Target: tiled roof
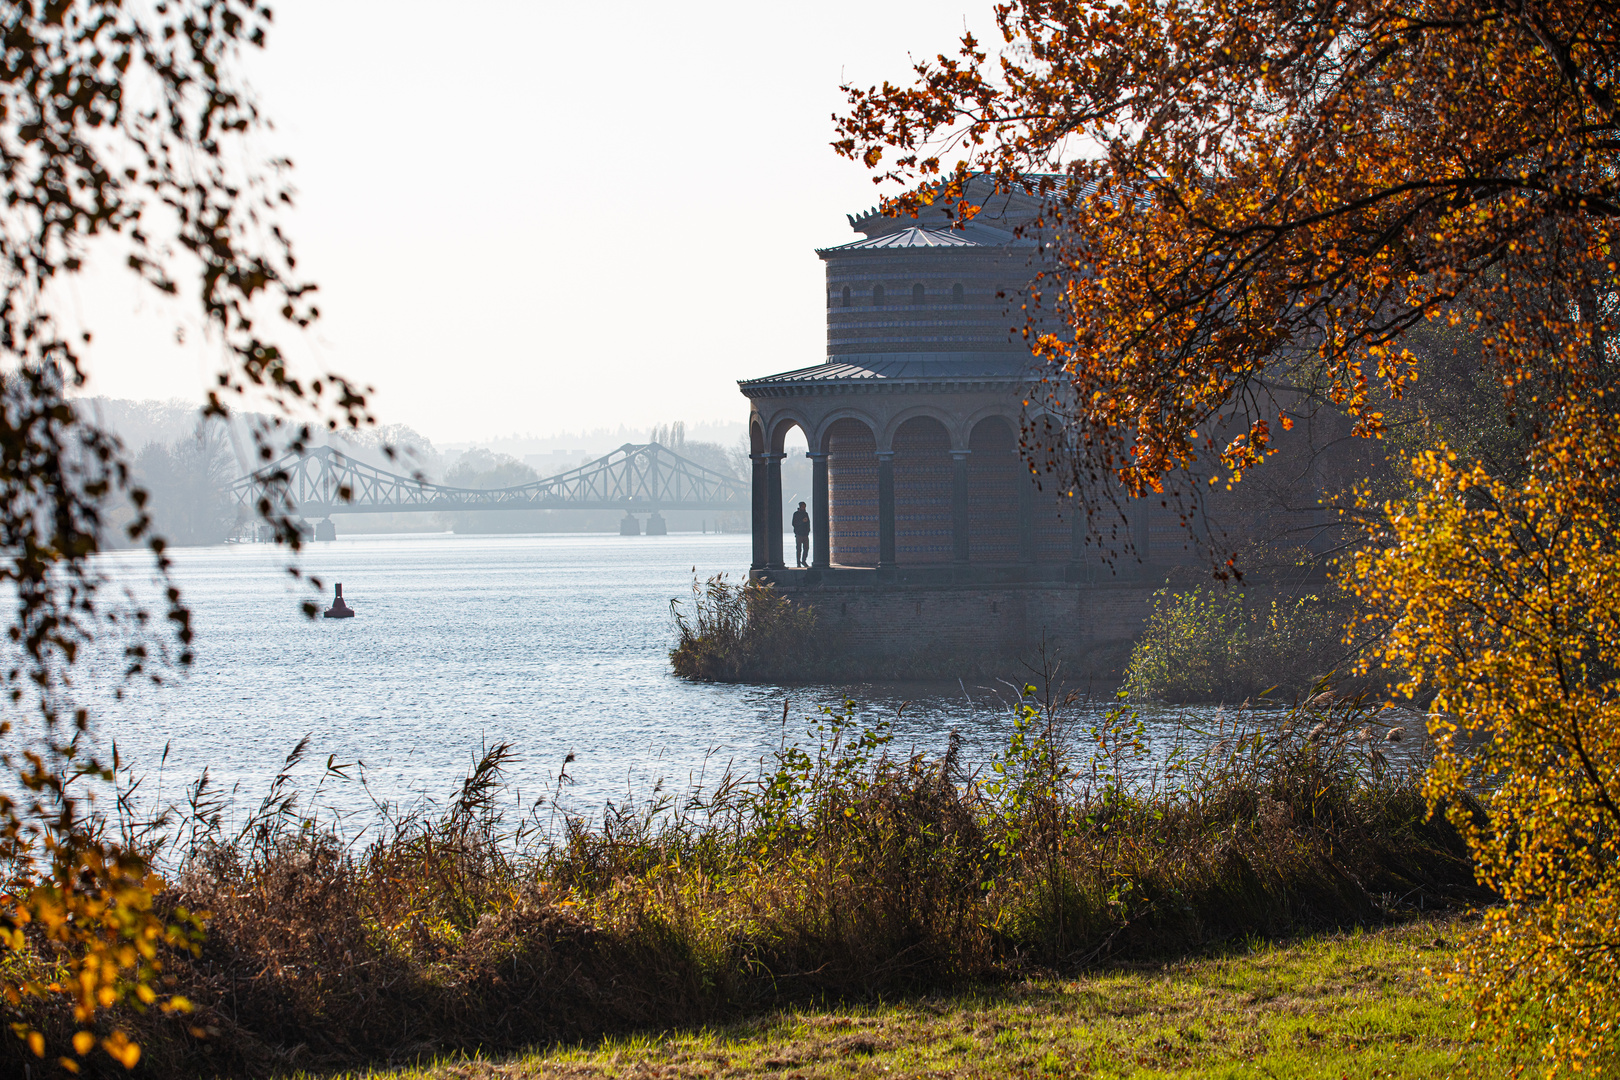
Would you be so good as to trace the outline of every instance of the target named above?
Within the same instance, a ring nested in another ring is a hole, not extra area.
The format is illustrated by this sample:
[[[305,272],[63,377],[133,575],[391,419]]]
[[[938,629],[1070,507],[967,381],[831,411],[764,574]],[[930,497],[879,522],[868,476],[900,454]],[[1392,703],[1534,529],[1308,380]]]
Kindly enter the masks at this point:
[[[1028,353],[1007,353],[1002,355],[986,354],[965,359],[924,357],[876,357],[858,360],[841,360],[739,382],[744,386],[856,380],[909,380],[994,379],[1017,378],[1028,373],[1031,361]]]
[[[839,251],[939,247],[971,247],[984,246],[980,241],[969,238],[960,231],[910,227],[894,232],[819,250],[828,251]]]

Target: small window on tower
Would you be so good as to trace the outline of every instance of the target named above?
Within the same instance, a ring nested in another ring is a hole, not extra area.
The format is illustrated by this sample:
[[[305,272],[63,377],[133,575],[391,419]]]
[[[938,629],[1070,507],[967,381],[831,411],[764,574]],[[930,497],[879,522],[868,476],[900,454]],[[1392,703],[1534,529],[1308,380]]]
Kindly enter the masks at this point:
[[[885,299],[885,291],[883,286],[881,284],[873,286],[872,299],[873,306],[883,306]]]
[[[852,299],[852,295],[850,287],[846,286],[842,290],[842,305],[845,307],[851,306]]]
[[[960,283],[953,284],[952,297],[953,303],[959,305],[964,303],[964,286]]]
[[[921,305],[925,303],[925,289],[923,284],[919,283],[913,285],[912,296],[912,301],[914,305]]]

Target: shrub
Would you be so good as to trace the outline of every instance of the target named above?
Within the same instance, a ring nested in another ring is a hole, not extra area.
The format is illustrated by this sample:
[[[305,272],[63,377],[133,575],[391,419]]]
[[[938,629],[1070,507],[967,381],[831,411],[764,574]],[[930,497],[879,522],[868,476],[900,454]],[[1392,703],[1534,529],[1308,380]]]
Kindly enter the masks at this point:
[[[793,603],[775,592],[768,583],[749,581],[734,586],[721,573],[701,583],[694,577],[690,620],[677,601],[670,602],[679,640],[669,654],[674,672],[684,678],[708,681],[736,681],[765,678],[792,679],[820,673],[832,651],[818,627],[814,608]]]
[[[229,834],[202,787],[148,847],[150,858],[179,868],[161,902],[211,912],[200,956],[174,955],[166,969],[197,1010],[184,1020],[155,1013],[127,1017],[156,1073],[252,1073],[353,1066],[465,1048],[498,1051],[612,1030],[719,1021],[758,1008],[822,998],[860,998],[1019,975],[1034,965],[1070,971],[1113,958],[1155,956],[1236,937],[1383,920],[1477,894],[1456,833],[1430,817],[1409,776],[1387,769],[1368,734],[1378,715],[1361,703],[1312,698],[1288,715],[1230,714],[1206,750],[1154,758],[1130,713],[1088,719],[1063,699],[1025,696],[1006,749],[982,776],[961,761],[954,742],[941,756],[895,754],[887,724],[858,725],[850,708],[822,711],[803,742],[785,744],[756,776],[726,775],[713,785],[641,804],[611,806],[593,823],[548,802],[513,821],[500,795],[511,748],[488,751],[443,808],[388,809],[363,840],[345,837],[336,821],[305,815],[285,786],[302,746],[249,822]]]
[[[1127,667],[1125,687],[1130,697],[1178,702],[1233,702],[1254,698],[1269,690],[1292,696],[1310,690],[1339,660],[1343,617],[1337,607],[1314,595],[1256,603],[1236,588],[1197,587],[1187,592],[1158,591],[1145,633],[1133,651]]]

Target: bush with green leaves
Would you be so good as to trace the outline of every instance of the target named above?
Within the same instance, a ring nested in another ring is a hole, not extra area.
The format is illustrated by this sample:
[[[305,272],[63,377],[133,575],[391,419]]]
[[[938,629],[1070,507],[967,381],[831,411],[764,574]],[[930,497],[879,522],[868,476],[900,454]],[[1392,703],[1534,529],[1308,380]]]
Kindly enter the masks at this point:
[[[1200,587],[1185,592],[1159,591],[1145,633],[1133,651],[1126,673],[1125,689],[1132,699],[1176,702],[1237,702],[1264,694],[1291,697],[1307,691],[1332,672],[1342,658],[1343,616],[1337,605],[1317,595],[1257,600],[1238,588]]]

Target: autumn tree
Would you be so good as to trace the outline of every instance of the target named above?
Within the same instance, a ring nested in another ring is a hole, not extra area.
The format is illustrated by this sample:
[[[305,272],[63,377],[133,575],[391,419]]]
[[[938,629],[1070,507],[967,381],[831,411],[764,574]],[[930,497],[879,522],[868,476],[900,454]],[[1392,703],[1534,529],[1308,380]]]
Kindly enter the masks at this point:
[[[1616,759],[1601,739],[1620,688],[1612,648],[1616,393],[1614,228],[1620,217],[1620,8],[1601,2],[1550,0],[1504,6],[1471,0],[1012,0],[996,8],[997,52],[968,34],[956,54],[917,63],[908,84],[850,88],[836,147],[900,189],[894,212],[939,204],[967,219],[976,175],[1045,196],[1040,238],[1052,257],[1030,292],[1061,328],[1027,327],[1039,385],[1030,402],[1062,433],[1033,458],[1088,494],[1192,498],[1259,474],[1287,432],[1305,418],[1338,413],[1355,436],[1382,437],[1420,379],[1442,374],[1459,393],[1433,397],[1406,496],[1367,500],[1375,559],[1363,565],[1364,601],[1391,626],[1379,653],[1413,694],[1433,695],[1473,738],[1446,743],[1461,758],[1436,773],[1436,798],[1486,777],[1503,782],[1489,827],[1471,833],[1483,873],[1518,907],[1475,946],[1481,1006],[1505,1030],[1531,1014],[1547,1028],[1550,1065],[1611,1066],[1618,1002],[1607,945],[1613,922]]]
[[[960,198],[973,174],[1045,193],[1056,270],[1037,284],[1041,301],[1061,316],[1067,332],[1034,336],[1049,407],[1077,437],[1066,460],[1079,480],[1114,475],[1134,494],[1159,489],[1199,462],[1236,478],[1260,462],[1302,410],[1327,404],[1352,417],[1359,435],[1380,432],[1386,399],[1402,395],[1415,373],[1405,334],[1435,317],[1476,331],[1478,358],[1511,410],[1585,393],[1610,379],[1604,342],[1611,331],[1609,231],[1616,212],[1616,8],[1584,3],[1507,7],[1450,0],[1396,6],[1367,0],[1298,3],[1255,0],[1029,1],[996,8],[1004,46],[997,57],[969,34],[957,54],[917,64],[912,86],[851,87],[837,148],[907,188],[896,209],[943,202],[969,217],[975,208]]]
[[[267,159],[256,143],[264,118],[237,73],[242,50],[263,46],[272,13],[258,0],[165,0],[127,5],[115,0],[0,0],[0,390],[0,576],[14,601],[1,677],[6,691],[0,758],[15,781],[0,787],[0,852],[6,871],[0,899],[0,939],[12,954],[0,974],[10,1024],[37,1054],[57,1054],[64,1069],[101,1050],[132,1066],[140,1051],[122,1031],[97,1017],[110,1004],[180,1008],[154,991],[164,949],[190,945],[194,928],[183,912],[162,912],[154,902],[159,883],[141,857],[97,834],[74,790],[108,770],[77,738],[93,720],[76,695],[75,663],[99,636],[123,644],[126,678],[158,678],[192,658],[188,610],[172,583],[159,620],[112,598],[92,559],[108,540],[109,509],[126,501],[148,509],[148,495],[133,481],[127,450],[70,400],[87,379],[83,358],[90,334],[57,316],[66,283],[92,256],[121,263],[155,289],[198,306],[221,353],[220,374],[203,412],[221,418],[247,397],[274,410],[275,419],[255,426],[266,461],[272,441],[300,445],[316,426],[358,425],[368,420],[361,391],[338,377],[300,381],[274,336],[316,318],[311,286],[301,280],[277,215],[291,199],[283,162]],[[59,995],[69,996],[79,1029],[66,1046],[49,1047],[30,1021],[27,1001]],[[161,575],[169,571],[162,540],[144,511],[127,527],[131,538],[148,542]],[[273,483],[260,509],[296,545],[285,500]]]

